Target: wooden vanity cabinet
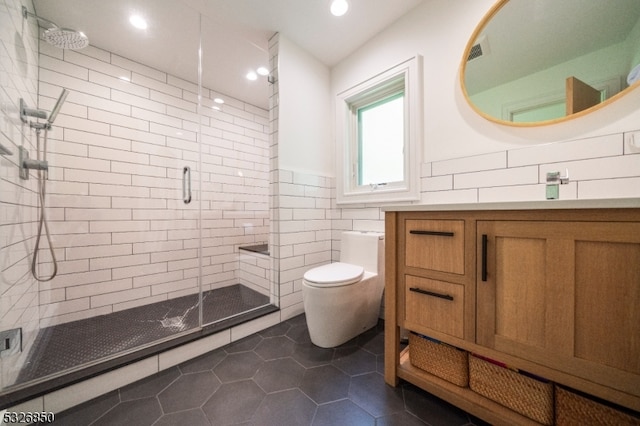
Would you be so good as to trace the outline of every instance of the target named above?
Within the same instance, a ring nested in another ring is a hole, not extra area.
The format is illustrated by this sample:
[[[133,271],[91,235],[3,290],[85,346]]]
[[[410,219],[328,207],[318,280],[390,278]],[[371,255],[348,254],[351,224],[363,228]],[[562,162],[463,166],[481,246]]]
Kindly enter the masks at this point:
[[[477,280],[477,344],[548,366],[640,397],[640,223],[636,222],[488,221],[479,221],[477,231],[481,252],[484,237],[486,256],[480,256],[480,273]]]
[[[458,387],[411,365],[409,361],[410,346],[404,350],[400,340],[407,330],[426,335],[470,352],[502,361],[512,366],[640,412],[640,208],[619,209],[490,211],[388,211],[386,215],[385,380],[393,386],[404,379],[494,424],[536,424],[531,420],[476,394],[468,388]]]

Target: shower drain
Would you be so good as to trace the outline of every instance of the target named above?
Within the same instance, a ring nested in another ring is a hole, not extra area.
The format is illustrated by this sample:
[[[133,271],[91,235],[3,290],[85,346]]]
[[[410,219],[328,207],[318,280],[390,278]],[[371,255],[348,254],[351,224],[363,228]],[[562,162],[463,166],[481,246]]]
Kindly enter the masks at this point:
[[[177,317],[165,318],[160,321],[163,327],[166,328],[173,328],[180,327],[184,326],[183,319],[183,317],[179,316],[175,316]]]

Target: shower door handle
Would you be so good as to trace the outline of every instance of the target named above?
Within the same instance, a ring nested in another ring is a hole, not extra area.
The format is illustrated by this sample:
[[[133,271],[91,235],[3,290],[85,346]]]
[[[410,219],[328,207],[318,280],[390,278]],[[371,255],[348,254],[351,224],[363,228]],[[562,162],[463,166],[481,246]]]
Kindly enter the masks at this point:
[[[188,204],[192,201],[191,183],[191,170],[189,166],[185,166],[183,169],[183,183],[182,187],[183,191],[183,203]]]

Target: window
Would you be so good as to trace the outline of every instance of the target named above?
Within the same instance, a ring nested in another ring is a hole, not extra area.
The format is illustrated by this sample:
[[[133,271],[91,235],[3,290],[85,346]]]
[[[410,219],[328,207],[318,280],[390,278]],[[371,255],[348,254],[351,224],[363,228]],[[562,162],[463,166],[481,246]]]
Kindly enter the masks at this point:
[[[370,202],[389,202],[415,200],[419,198],[418,182],[419,156],[421,140],[421,110],[420,57],[415,57],[357,86],[338,95],[338,171],[337,175],[338,185],[337,202],[340,204]]]
[[[400,92],[387,97],[381,100],[357,109],[358,130],[357,134],[358,140],[358,163],[357,167],[358,173],[358,185],[364,185],[385,184],[404,180],[404,160],[403,156],[404,146],[404,87]]]

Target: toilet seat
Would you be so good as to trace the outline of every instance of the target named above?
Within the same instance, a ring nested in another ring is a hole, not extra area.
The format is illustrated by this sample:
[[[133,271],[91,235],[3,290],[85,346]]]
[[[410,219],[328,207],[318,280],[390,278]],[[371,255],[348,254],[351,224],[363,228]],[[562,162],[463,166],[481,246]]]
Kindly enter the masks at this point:
[[[316,287],[334,287],[347,285],[355,283],[361,280],[364,274],[364,268],[361,266],[339,262],[333,263],[314,268],[308,271],[304,275],[304,279],[308,285]]]

